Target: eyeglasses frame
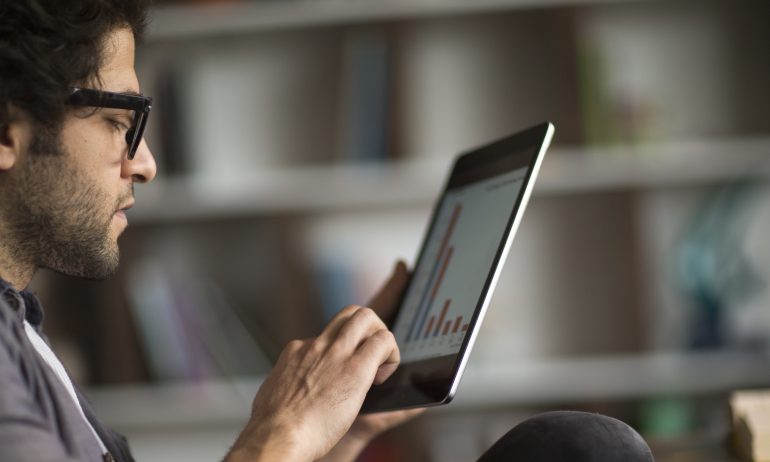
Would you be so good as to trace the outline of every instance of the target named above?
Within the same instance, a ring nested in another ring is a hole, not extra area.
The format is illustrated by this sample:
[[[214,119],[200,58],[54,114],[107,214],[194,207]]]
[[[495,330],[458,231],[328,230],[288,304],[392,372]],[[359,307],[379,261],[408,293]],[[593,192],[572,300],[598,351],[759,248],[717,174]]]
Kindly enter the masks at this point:
[[[133,124],[127,131],[125,136],[128,147],[127,159],[132,161],[143,137],[152,104],[152,98],[148,96],[113,92],[85,88],[73,87],[68,99],[68,103],[75,106],[133,110],[134,112]]]

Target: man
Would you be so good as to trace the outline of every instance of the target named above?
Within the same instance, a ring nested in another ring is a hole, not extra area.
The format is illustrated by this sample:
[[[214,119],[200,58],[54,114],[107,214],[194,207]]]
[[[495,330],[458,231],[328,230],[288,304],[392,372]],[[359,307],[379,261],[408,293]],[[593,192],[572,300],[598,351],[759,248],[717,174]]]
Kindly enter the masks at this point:
[[[0,5],[0,233],[0,461],[132,461],[125,439],[105,427],[93,413],[46,342],[41,330],[42,309],[33,295],[24,290],[38,269],[46,268],[72,276],[100,279],[114,273],[119,261],[118,238],[127,226],[125,211],[134,205],[133,184],[150,182],[156,174],[156,163],[142,136],[150,109],[150,99],[142,95],[134,69],[135,40],[143,30],[147,5],[144,0],[4,0]],[[406,411],[367,416],[357,415],[369,386],[384,381],[399,363],[399,352],[393,337],[374,309],[350,305],[341,311],[316,339],[290,342],[255,397],[250,420],[225,458],[228,462],[274,460],[286,461],[353,460],[372,437],[421,411]],[[384,317],[392,311],[408,277],[405,266],[399,263],[389,281],[371,304]],[[492,453],[506,453],[506,440],[501,440]]]
[[[104,278],[116,270],[119,255],[117,241],[127,224],[124,212],[133,205],[133,184],[151,181],[156,173],[155,160],[141,136],[142,121],[135,115],[142,112],[118,107],[143,103],[134,67],[134,39],[143,26],[145,6],[140,2],[105,1],[63,2],[5,2],[1,8],[3,51],[3,101],[0,138],[0,189],[3,199],[0,209],[0,270],[6,298],[25,308],[24,325],[13,325],[15,313],[5,307],[2,318],[4,334],[35,342],[41,317],[30,294],[22,292],[38,268],[47,268],[77,277]],[[382,381],[394,370],[399,358],[393,337],[372,309],[349,307],[342,311],[316,340],[292,342],[282,354],[275,369],[256,396],[252,418],[229,454],[228,460],[317,460],[334,448],[339,455],[356,454],[373,434],[409,415],[405,413],[355,419],[362,400],[371,383]],[[12,350],[0,349],[1,408],[0,448],[4,460],[100,460],[104,451],[100,446],[115,437],[89,438],[89,432],[76,432],[87,424],[72,398],[60,392],[72,387],[65,378],[51,374],[47,363],[35,360],[23,343]],[[389,291],[397,290],[406,278],[405,269],[400,265]],[[30,360],[22,366],[36,370],[14,370],[20,359]],[[125,448],[113,448],[111,454],[127,453]],[[134,95],[124,101],[114,94]],[[40,56],[52,64],[41,67]],[[42,410],[38,400],[42,395],[46,404]]]

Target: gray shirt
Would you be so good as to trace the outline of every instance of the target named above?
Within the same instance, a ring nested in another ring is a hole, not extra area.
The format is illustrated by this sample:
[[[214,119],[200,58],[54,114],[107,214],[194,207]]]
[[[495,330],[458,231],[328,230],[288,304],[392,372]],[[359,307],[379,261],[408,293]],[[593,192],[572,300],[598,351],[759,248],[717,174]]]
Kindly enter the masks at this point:
[[[43,311],[36,297],[27,291],[17,292],[4,281],[0,280],[0,462],[63,462],[78,461],[103,462],[99,445],[79,413],[75,404],[59,379],[39,355],[25,334],[23,320],[27,320],[42,336]],[[124,462],[133,462],[125,438],[104,426],[95,416],[91,407],[81,392],[77,390],[79,401],[87,418],[106,446],[114,460]]]

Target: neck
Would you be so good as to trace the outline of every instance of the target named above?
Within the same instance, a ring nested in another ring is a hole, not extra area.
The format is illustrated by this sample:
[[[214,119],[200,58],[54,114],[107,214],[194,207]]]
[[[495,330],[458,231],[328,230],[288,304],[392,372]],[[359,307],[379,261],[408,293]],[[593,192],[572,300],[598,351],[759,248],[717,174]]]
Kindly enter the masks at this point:
[[[24,264],[15,260],[6,249],[0,246],[0,277],[18,291],[24,290],[28,286],[31,281],[36,269],[33,264]]]

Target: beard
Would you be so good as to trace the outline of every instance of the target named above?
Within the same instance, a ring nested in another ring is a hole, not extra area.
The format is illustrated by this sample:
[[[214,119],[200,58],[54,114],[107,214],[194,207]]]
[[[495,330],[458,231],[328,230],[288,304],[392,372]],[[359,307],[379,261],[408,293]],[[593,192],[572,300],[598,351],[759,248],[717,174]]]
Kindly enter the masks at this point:
[[[118,266],[119,254],[117,242],[110,237],[112,219],[115,212],[126,199],[132,195],[130,190],[113,203],[109,196],[71,162],[70,156],[56,134],[42,130],[31,142],[28,154],[19,166],[19,174],[7,179],[14,184],[9,185],[6,206],[11,208],[5,214],[6,225],[13,240],[12,257],[20,261],[32,262],[37,268],[47,268],[67,275],[91,279],[104,279],[114,273]]]

